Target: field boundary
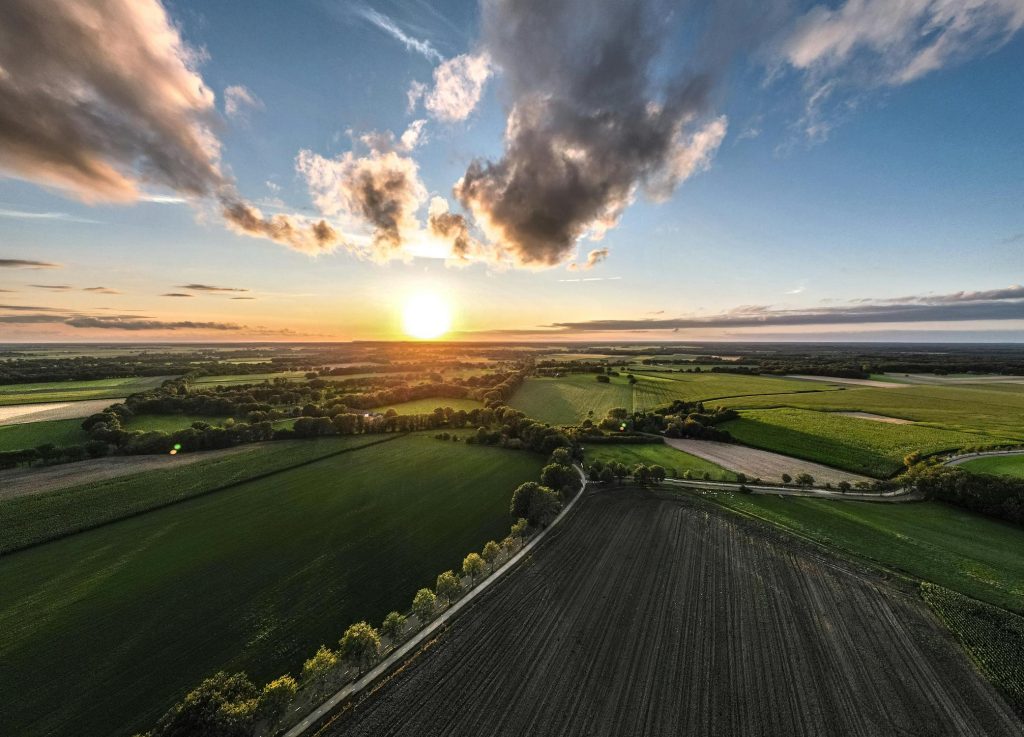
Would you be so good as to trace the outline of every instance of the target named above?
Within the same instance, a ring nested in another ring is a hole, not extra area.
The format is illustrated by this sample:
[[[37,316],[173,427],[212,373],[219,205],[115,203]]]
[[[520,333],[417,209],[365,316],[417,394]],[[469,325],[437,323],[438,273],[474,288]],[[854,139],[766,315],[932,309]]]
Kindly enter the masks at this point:
[[[1024,448],[987,451],[959,454],[951,456],[943,461],[941,465],[948,466],[957,466],[967,462],[982,458],[1024,455]]]
[[[282,737],[299,737],[312,728],[326,726],[322,723],[340,705],[373,684],[395,666],[402,662],[421,644],[453,619],[483,591],[514,568],[558,525],[567,517],[587,491],[588,481],[581,468],[576,466],[582,485],[580,489],[549,526],[540,531],[522,548],[490,575],[400,646],[394,650],[379,663],[358,679],[347,684],[285,733]]]
[[[346,453],[363,449],[405,437],[408,433],[395,434],[361,445],[340,449],[312,459],[308,459],[291,465],[228,483],[188,496],[160,503],[154,506],[129,513],[115,518],[69,530],[65,532],[43,540],[11,548],[0,552],[0,558],[18,552],[30,549],[119,522],[140,516],[212,494],[220,492],[248,483],[264,479]],[[76,487],[68,487],[63,489],[57,489],[47,493],[68,493]],[[154,472],[167,469],[158,469],[142,473]]]

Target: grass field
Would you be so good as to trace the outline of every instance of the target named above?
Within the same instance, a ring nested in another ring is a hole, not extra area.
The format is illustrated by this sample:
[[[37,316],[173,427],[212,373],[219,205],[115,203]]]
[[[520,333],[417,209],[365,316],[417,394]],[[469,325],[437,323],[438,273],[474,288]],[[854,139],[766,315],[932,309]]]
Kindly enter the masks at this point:
[[[575,424],[588,417],[588,411],[592,411],[595,421],[605,417],[609,410],[618,406],[632,410],[632,388],[624,377],[612,377],[609,384],[599,383],[592,374],[575,374],[560,378],[528,378],[512,397],[510,405],[522,411],[530,418],[551,424]]]
[[[728,508],[750,514],[824,544],[1018,613],[1024,613],[1024,528],[988,518],[937,502],[890,504],[742,494],[727,492],[708,492],[705,496]]]
[[[127,475],[49,492],[28,495],[0,503],[0,554],[53,539],[195,496],[261,475],[377,441],[381,436],[350,436],[346,437],[274,442],[248,446],[233,455],[198,461],[197,464]]]
[[[249,374],[217,375],[204,376],[196,378],[193,383],[198,386],[214,385],[254,384],[281,378],[292,380],[304,380],[306,371],[286,371],[284,372],[257,373]]]
[[[897,389],[849,388],[839,391],[748,397],[723,400],[719,404],[739,409],[782,407],[829,411],[861,411],[906,419],[939,428],[969,432],[1006,441],[1024,441],[1024,385],[942,386],[909,386]],[[987,438],[981,437],[978,442],[983,443]]]
[[[987,438],[973,434],[913,424],[891,424],[846,416],[835,413],[782,408],[765,410],[743,410],[741,419],[723,423],[720,427],[744,444],[875,477],[887,477],[902,471],[904,457],[915,450],[927,454],[985,443]]]
[[[204,422],[212,426],[222,425],[229,418],[222,416],[212,416],[177,414],[160,415],[152,414],[148,415],[144,414],[131,417],[126,424],[126,429],[136,431],[160,431],[170,433],[190,427],[195,422]]]
[[[809,388],[809,383],[779,378],[705,373],[701,374],[636,374],[637,383],[632,387],[624,376],[612,377],[609,384],[598,383],[592,374],[573,374],[558,378],[531,378],[524,383],[512,398],[510,404],[535,419],[552,424],[574,424],[586,418],[591,409],[595,419],[603,418],[609,409],[619,407],[640,411],[665,405],[677,399],[692,401],[704,400],[717,405],[719,398],[786,392],[832,392],[828,384]]]
[[[604,462],[617,461],[632,467],[638,464],[658,464],[663,466],[671,477],[680,478],[687,469],[701,479],[706,471],[713,480],[732,481],[736,478],[735,474],[713,463],[663,444],[593,444],[586,447],[585,455],[588,462],[599,460]]]
[[[455,410],[464,410],[468,411],[484,407],[481,402],[471,399],[447,398],[428,398],[382,406],[372,409],[376,412],[384,412],[389,409],[393,409],[400,414],[404,415],[413,414],[429,414],[439,407],[450,407]]]
[[[995,456],[980,458],[963,463],[958,467],[971,472],[1024,478],[1024,454],[1014,456]]]
[[[53,420],[0,426],[0,452],[33,448],[49,443],[59,447],[84,443],[89,440],[89,436],[81,427],[82,419],[68,419],[66,420]]]
[[[0,385],[0,405],[48,402],[54,402],[123,397],[159,386],[164,381],[171,377],[133,377],[131,378],[118,378],[84,381],[70,381],[23,384]]]
[[[21,737],[70,733],[84,737],[126,735],[147,727],[182,694],[216,669],[247,670],[259,681],[297,670],[321,643],[334,644],[349,623],[364,618],[376,623],[391,609],[405,609],[418,587],[432,585],[438,572],[458,565],[466,553],[508,532],[508,501],[516,484],[535,477],[543,459],[531,454],[409,436],[147,513],[0,558],[0,706],[6,733]]]

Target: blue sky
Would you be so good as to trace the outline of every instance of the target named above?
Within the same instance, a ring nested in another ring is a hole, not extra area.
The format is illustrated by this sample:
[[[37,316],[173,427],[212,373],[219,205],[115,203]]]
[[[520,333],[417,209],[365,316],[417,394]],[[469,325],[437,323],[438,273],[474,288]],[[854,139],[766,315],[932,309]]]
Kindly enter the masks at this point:
[[[817,313],[871,300],[944,304],[946,295],[1002,289],[1024,282],[1024,34],[976,35],[964,40],[959,55],[906,83],[880,83],[890,49],[865,48],[824,68],[796,69],[779,49],[813,4],[789,12],[772,38],[738,49],[724,66],[699,120],[728,119],[727,130],[702,167],[682,180],[665,202],[653,202],[640,192],[599,242],[584,239],[556,264],[511,263],[486,255],[460,267],[439,258],[394,259],[382,264],[344,248],[314,256],[230,230],[205,202],[103,204],[17,171],[0,178],[0,259],[41,261],[61,267],[0,269],[1,302],[69,315],[118,315],[104,327],[80,328],[57,321],[17,322],[14,310],[0,330],[8,340],[239,339],[334,339],[395,337],[404,298],[417,291],[439,292],[453,305],[456,331],[467,337],[495,337],[503,330],[534,338],[541,327],[566,321],[576,327],[558,338],[728,339],[765,337],[868,338],[892,333],[915,339],[1024,339],[1024,304],[1009,294],[1014,309],[973,320],[946,321],[938,310],[923,321],[831,324]],[[410,112],[406,94],[414,81],[429,86],[440,60],[479,53],[486,45],[477,3],[398,0],[361,5],[310,0],[289,2],[174,1],[164,6],[187,46],[199,53],[195,71],[216,98],[220,166],[245,200],[269,213],[280,211],[311,220],[323,217],[355,238],[372,237],[348,211],[321,213],[308,178],[295,165],[303,149],[330,161],[362,146],[357,137],[372,131],[400,134],[415,120],[424,120],[425,141],[400,156],[414,163],[427,195],[445,198],[454,212],[470,215],[451,190],[474,158],[501,159],[506,116],[518,100],[508,72],[496,65],[479,101],[465,120],[441,121],[420,106]],[[687,37],[688,20],[675,13],[678,27],[651,68],[654,78],[688,64],[699,42]],[[708,329],[590,330],[585,322],[712,317]],[[737,312],[747,314],[814,313],[806,325],[732,327],[720,318]],[[808,134],[808,100],[824,79],[838,82],[815,121],[828,125],[827,135]],[[258,102],[232,117],[224,114],[225,88],[243,85]],[[192,298],[160,297],[190,283],[247,289],[244,293],[195,292]],[[417,52],[370,19],[385,20],[422,46]],[[153,185],[142,171],[137,177],[143,191],[179,197],[173,187]],[[607,257],[590,269],[579,268],[589,250],[608,248]],[[152,321],[153,328],[119,329],[135,315]],[[470,218],[473,235],[484,244],[495,240]],[[415,220],[426,223],[428,202],[421,197]],[[98,285],[121,293],[82,292]],[[41,289],[32,284],[73,287],[66,290]]]

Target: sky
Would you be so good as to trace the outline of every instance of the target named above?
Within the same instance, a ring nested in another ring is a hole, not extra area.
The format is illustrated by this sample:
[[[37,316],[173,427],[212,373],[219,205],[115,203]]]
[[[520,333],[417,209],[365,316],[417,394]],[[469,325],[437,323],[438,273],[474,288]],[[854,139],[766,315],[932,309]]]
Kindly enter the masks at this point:
[[[0,342],[403,339],[403,309],[415,298],[430,294],[448,304],[453,322],[447,338],[471,340],[801,340],[1022,341],[1024,333],[1024,0],[671,1],[667,0],[381,0],[377,2],[172,0],[9,0],[0,7]]]

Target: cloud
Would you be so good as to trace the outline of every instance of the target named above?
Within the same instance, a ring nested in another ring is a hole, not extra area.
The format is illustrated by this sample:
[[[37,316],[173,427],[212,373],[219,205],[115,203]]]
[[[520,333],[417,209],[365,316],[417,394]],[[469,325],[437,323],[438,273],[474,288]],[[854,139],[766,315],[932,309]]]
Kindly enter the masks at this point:
[[[413,81],[406,93],[407,101],[407,113],[412,114],[415,110],[419,102],[423,97],[427,91],[427,87],[424,83],[417,81]]]
[[[133,318],[109,317],[86,317],[72,317],[64,321],[65,324],[75,328],[87,328],[110,329],[133,331],[144,330],[197,330],[230,331],[245,330],[244,326],[233,323],[213,322],[175,321],[145,320]]]
[[[61,212],[39,212],[5,209],[0,209],[0,217],[12,219],[50,221],[58,221],[79,223],[86,224],[98,224],[100,221],[84,218]]]
[[[847,0],[840,7],[833,9],[820,5],[813,8],[798,20],[793,31],[783,43],[782,50],[789,64],[798,69],[834,71],[859,60],[870,65],[875,79],[884,84],[899,85],[915,80],[930,72],[978,53],[988,53],[999,47],[1024,26],[1024,5],[1018,0],[905,0],[899,3],[888,0]]]
[[[249,110],[264,110],[264,103],[246,87],[241,85],[232,85],[224,89],[224,113],[228,118],[245,119]]]
[[[732,3],[716,4],[687,29],[697,40],[685,62],[668,53],[669,39],[681,17],[656,0],[625,3],[617,0],[568,0],[558,3],[528,0],[482,4],[483,49],[501,74],[510,103],[503,156],[495,161],[475,159],[453,189],[456,197],[490,241],[501,245],[519,266],[548,267],[569,260],[584,235],[597,239],[614,226],[641,190],[657,201],[667,198],[682,181],[708,166],[726,132],[726,118],[710,115],[714,88],[736,50],[772,26],[761,22],[766,12],[756,8],[740,14]]]
[[[44,312],[55,312],[59,311],[54,308],[38,306],[32,306],[14,305],[0,304],[0,310],[13,311]]]
[[[0,258],[0,268],[29,269],[43,269],[62,268],[62,264],[32,260],[20,259]]]
[[[448,202],[442,197],[432,197],[428,212],[428,227],[430,232],[450,254],[451,261],[457,265],[465,265],[477,260],[488,258],[489,251],[472,235],[469,223],[463,215],[450,212]]]
[[[236,296],[229,298],[232,300],[255,300],[256,298],[257,297],[249,296]]]
[[[960,292],[944,295],[929,295],[857,302],[842,306],[787,310],[761,305],[745,305],[717,315],[670,318],[611,319],[552,323],[544,328],[572,332],[607,331],[670,330],[712,328],[747,328],[751,327],[856,324],[1024,320],[1024,286],[1015,286],[1010,288],[973,292]]]
[[[355,12],[360,16],[404,45],[407,50],[417,53],[431,61],[438,62],[443,61],[443,56],[433,47],[429,41],[418,39],[408,34],[399,27],[393,19],[378,11],[364,6],[356,7]]]
[[[314,222],[288,214],[281,213],[266,217],[258,207],[235,196],[226,196],[221,201],[221,212],[230,229],[239,234],[270,239],[297,251],[313,255],[331,252],[344,243],[342,237],[334,227],[322,219]]]
[[[123,293],[115,289],[99,286],[97,287],[91,287],[83,288],[83,291],[109,295],[119,295],[123,294]]]
[[[455,122],[465,120],[475,109],[482,95],[484,86],[492,73],[489,54],[484,53],[478,54],[464,54],[445,61],[435,68],[433,74],[434,85],[430,91],[425,93],[420,89],[418,94],[424,94],[424,106],[433,117],[444,122]],[[410,96],[410,103],[415,98]]]
[[[569,264],[569,270],[575,270],[580,269],[589,270],[598,264],[607,259],[609,252],[609,248],[593,249],[588,253],[587,258],[585,263],[581,265],[575,263]]]
[[[246,288],[228,287],[196,283],[189,284],[179,285],[179,288],[211,293],[236,293],[249,292],[250,290]]]
[[[30,284],[26,285],[33,288],[54,291],[68,291],[73,289],[73,287],[69,285],[36,284]]]
[[[377,260],[385,260],[401,255],[401,250],[407,239],[415,237],[420,228],[415,213],[427,197],[427,192],[419,177],[418,166],[414,160],[395,151],[374,150],[365,156],[356,156],[351,151],[331,160],[308,150],[301,151],[296,160],[297,171],[305,177],[313,201],[321,212],[328,216],[342,215],[367,226],[372,232],[372,245],[361,252]],[[349,248],[358,252],[360,247],[353,244]]]
[[[184,298],[192,298],[196,295],[186,293],[174,292],[164,293],[160,295],[161,297]]]

